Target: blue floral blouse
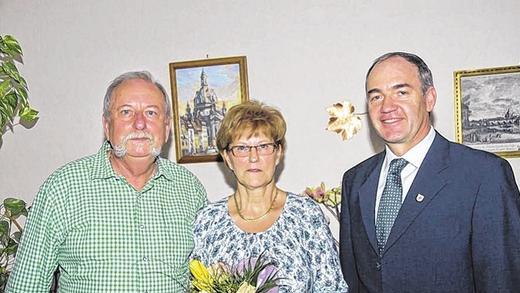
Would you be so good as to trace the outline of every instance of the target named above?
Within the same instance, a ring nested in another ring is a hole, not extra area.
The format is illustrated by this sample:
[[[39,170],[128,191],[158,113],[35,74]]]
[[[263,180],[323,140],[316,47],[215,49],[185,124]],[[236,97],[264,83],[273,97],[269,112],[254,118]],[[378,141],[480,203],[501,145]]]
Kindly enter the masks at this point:
[[[283,278],[279,282],[279,292],[316,292],[320,293],[335,292],[349,292],[341,272],[338,256],[329,227],[319,206],[310,198],[289,193],[282,213],[275,223],[266,231],[257,233],[248,233],[243,231],[235,225],[228,212],[226,198],[210,204],[199,212],[194,225],[194,235],[195,247],[190,258],[198,258],[206,265],[222,262],[234,266],[238,261],[252,257],[256,257],[263,253],[266,259],[274,263],[278,270],[278,277]]]

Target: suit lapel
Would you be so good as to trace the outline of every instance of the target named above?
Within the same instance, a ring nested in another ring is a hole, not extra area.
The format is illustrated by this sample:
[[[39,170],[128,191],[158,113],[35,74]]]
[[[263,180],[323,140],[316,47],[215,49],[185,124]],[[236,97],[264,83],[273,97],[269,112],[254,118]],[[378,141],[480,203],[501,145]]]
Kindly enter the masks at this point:
[[[378,249],[375,234],[375,202],[379,177],[385,153],[381,152],[376,158],[367,168],[368,172],[366,180],[360,187],[358,197],[359,195],[360,206],[363,222],[370,243],[377,254]]]
[[[423,209],[427,207],[430,201],[434,199],[438,193],[447,183],[448,178],[445,178],[439,174],[443,170],[449,166],[449,142],[439,134],[437,132],[434,141],[421,165],[415,178],[409,190],[393,226],[385,247],[385,251],[388,251],[391,247],[405,231],[420,213]]]

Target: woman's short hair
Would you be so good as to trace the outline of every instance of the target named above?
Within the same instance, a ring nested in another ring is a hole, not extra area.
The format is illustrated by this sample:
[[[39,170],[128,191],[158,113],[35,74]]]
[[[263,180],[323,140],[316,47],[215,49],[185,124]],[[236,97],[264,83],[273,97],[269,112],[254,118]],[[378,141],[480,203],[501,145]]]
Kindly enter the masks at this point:
[[[257,101],[251,100],[231,107],[225,116],[218,131],[216,141],[218,150],[222,152],[228,148],[232,141],[244,135],[254,136],[261,133],[271,138],[285,149],[286,141],[285,143],[286,123],[280,111],[274,108]]]

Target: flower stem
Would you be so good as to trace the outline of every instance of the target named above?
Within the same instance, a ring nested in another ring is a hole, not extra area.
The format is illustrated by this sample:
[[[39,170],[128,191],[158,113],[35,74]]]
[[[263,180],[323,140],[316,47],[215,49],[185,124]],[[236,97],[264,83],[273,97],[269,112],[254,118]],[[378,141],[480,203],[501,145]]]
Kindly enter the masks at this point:
[[[22,232],[22,228],[23,229],[19,223],[14,219],[11,220],[14,225],[15,225],[18,230],[18,231]]]
[[[336,208],[334,209],[327,205],[324,205],[327,209],[335,218],[338,222],[339,224],[339,211],[337,207],[338,206],[334,207]]]

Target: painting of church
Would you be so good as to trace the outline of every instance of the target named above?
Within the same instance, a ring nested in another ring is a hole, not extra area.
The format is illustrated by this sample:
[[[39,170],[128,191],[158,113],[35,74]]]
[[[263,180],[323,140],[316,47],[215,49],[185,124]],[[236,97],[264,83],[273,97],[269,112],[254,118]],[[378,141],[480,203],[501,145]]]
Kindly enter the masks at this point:
[[[177,162],[182,163],[217,161],[219,157],[216,142],[217,132],[228,109],[235,105],[248,100],[246,56],[241,56],[232,57],[176,62],[170,64],[170,74],[172,85],[172,93]]]
[[[219,99],[214,89],[208,86],[208,76],[202,68],[200,78],[200,88],[195,92],[192,100],[186,103],[186,107],[185,114],[180,117],[181,123],[181,142],[183,155],[198,155],[217,154],[216,141],[216,135],[221,122],[226,112],[226,105],[224,100],[219,104]]]

